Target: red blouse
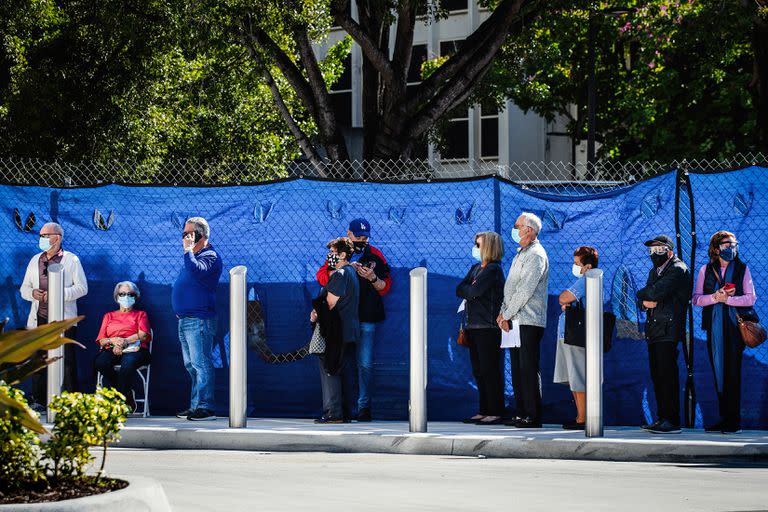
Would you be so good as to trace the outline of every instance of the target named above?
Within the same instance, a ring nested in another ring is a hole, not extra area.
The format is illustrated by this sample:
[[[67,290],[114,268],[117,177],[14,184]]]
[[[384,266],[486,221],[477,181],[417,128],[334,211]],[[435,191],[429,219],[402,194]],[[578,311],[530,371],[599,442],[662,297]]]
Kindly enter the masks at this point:
[[[96,341],[106,338],[114,337],[127,338],[136,334],[140,330],[148,334],[147,338],[141,342],[141,347],[148,349],[151,338],[151,330],[148,317],[145,311],[135,310],[124,312],[118,310],[109,312],[104,315],[101,327]]]

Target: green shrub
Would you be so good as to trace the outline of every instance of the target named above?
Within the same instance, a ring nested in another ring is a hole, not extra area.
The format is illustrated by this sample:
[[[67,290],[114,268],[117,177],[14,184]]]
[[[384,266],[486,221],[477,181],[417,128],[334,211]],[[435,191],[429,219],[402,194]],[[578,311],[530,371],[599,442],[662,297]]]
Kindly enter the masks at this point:
[[[44,477],[43,469],[40,463],[41,451],[39,445],[39,437],[35,432],[23,427],[17,410],[5,409],[0,412],[0,489],[11,489],[21,487],[24,483],[37,481]],[[26,406],[27,404],[22,391],[12,388],[0,380],[0,390],[16,401]]]
[[[53,399],[50,407],[55,413],[52,437],[44,446],[44,452],[47,459],[46,467],[55,479],[66,479],[82,477],[86,467],[94,458],[89,451],[89,447],[98,446],[103,448],[102,460],[99,475],[103,473],[108,444],[119,440],[119,432],[127,418],[129,409],[122,394],[111,388],[98,388],[95,394],[65,392]]]

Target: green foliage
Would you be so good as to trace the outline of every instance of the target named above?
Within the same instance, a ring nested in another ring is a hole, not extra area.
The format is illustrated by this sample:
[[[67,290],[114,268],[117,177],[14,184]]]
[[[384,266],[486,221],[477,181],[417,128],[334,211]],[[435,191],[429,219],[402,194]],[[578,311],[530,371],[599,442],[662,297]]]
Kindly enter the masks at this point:
[[[0,380],[10,385],[15,384],[57,360],[57,358],[48,358],[47,353],[39,354],[38,351],[46,351],[54,349],[64,344],[78,342],[60,336],[65,330],[84,318],[80,317],[58,322],[53,322],[28,330],[19,330],[0,333],[0,376]],[[14,395],[0,387],[0,415],[9,414],[17,420],[23,426],[38,433],[46,432],[36,414],[27,407],[26,402],[17,400]]]
[[[55,397],[49,408],[55,412],[53,432],[51,439],[44,445],[45,456],[49,459],[46,464],[53,477],[65,479],[83,477],[86,465],[94,459],[88,450],[92,445],[104,448],[100,473],[103,469],[108,444],[119,440],[119,433],[129,413],[129,409],[122,394],[111,388],[98,388],[95,394],[64,392],[59,396]]]
[[[43,469],[40,463],[41,452],[39,446],[39,436],[34,432],[24,427],[19,410],[5,409],[0,412],[0,490],[8,490],[21,488],[25,483],[38,481],[44,477]],[[22,391],[12,388],[0,380],[0,393],[11,398],[26,408],[27,404]],[[31,415],[37,420],[37,413],[30,411]]]
[[[657,0],[621,2],[631,12],[612,14],[604,12],[616,4],[580,0],[576,2],[554,2],[528,24],[522,34],[509,40],[498,63],[503,73],[492,73],[480,93],[511,97],[522,109],[533,111],[550,119],[559,114],[569,119],[569,130],[577,138],[586,139],[589,5],[594,5],[593,21],[596,34],[597,134],[602,156],[629,159],[657,159],[721,157],[737,152],[759,149],[753,100],[747,88],[752,73],[751,26],[754,7],[738,2],[722,2]]]

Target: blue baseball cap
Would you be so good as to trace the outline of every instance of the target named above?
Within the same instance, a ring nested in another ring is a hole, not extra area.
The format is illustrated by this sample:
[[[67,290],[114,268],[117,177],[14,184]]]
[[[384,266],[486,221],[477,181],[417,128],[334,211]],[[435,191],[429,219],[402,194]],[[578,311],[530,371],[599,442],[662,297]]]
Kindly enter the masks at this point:
[[[351,221],[348,228],[351,233],[356,237],[365,236],[370,238],[370,231],[371,227],[369,222],[363,218],[358,218]]]

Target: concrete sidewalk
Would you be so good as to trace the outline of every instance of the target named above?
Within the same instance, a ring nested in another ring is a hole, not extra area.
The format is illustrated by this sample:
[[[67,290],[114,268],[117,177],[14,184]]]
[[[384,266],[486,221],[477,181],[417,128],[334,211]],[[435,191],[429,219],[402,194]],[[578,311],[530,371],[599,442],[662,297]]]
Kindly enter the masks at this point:
[[[429,424],[429,434],[409,434],[407,422],[383,422],[317,425],[310,420],[294,419],[249,419],[247,429],[229,429],[227,417],[202,423],[164,417],[130,418],[122,432],[121,447],[140,448],[315,452],[378,453],[429,455],[478,456],[505,458],[532,458],[651,462],[678,462],[735,460],[768,462],[768,431],[748,431],[735,435],[707,434],[699,430],[686,430],[676,435],[652,435],[634,427],[608,427],[603,438],[585,438],[583,431],[564,431],[558,426],[547,426],[541,429],[516,429],[511,427],[466,425],[459,423],[435,422]]]

